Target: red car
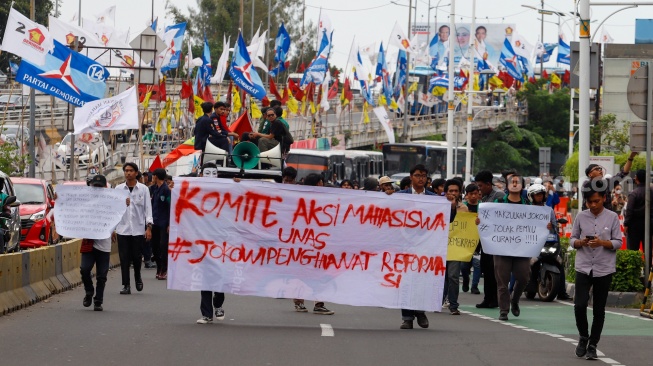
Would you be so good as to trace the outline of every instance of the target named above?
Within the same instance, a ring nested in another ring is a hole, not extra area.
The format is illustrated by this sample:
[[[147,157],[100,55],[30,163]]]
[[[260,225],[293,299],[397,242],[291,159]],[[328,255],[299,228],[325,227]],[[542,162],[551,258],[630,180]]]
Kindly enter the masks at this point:
[[[20,244],[22,248],[34,248],[54,243],[57,237],[53,222],[53,212],[51,212],[54,206],[54,191],[52,185],[44,180],[32,178],[11,177],[17,199],[21,202],[19,210],[20,214],[21,222]]]

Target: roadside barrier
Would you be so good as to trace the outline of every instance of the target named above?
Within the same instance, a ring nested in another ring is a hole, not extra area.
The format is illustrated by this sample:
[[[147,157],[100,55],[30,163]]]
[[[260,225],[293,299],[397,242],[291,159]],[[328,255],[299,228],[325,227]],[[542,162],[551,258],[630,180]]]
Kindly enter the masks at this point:
[[[57,293],[71,289],[81,284],[81,276],[80,272],[81,256],[80,251],[81,239],[75,239],[55,245],[22,252],[0,255],[0,315],[4,315],[44,300]],[[119,265],[117,243],[113,242],[110,263],[111,268]]]

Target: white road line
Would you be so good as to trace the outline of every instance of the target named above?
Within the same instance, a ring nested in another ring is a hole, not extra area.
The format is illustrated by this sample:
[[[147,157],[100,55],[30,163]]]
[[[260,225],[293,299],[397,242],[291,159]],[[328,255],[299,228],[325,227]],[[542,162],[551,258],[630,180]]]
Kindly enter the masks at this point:
[[[334,331],[331,325],[329,324],[320,324],[321,328],[322,331],[321,336],[332,337],[334,336]]]
[[[646,321],[653,321],[653,319],[640,316],[625,314],[617,312],[606,310],[605,313],[627,317]],[[575,305],[571,302],[556,300],[557,303],[559,303],[570,306],[571,306]],[[593,308],[588,306],[588,310]]]

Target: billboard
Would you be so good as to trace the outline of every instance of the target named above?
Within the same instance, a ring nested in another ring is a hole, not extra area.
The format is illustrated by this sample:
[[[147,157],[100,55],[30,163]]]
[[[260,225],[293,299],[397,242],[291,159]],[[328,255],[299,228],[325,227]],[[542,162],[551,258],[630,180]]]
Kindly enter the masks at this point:
[[[438,43],[436,47],[438,51],[439,57],[442,60],[449,47],[449,36],[455,37],[453,53],[454,61],[457,64],[463,56],[467,58],[469,50],[471,37],[476,37],[476,42],[474,52],[475,58],[483,58],[496,67],[499,63],[499,59],[505,38],[507,34],[507,29],[516,30],[515,24],[504,23],[500,24],[482,23],[475,24],[474,28],[471,27],[471,23],[456,23],[454,31],[450,31],[449,23],[439,23],[433,28],[427,23],[416,23],[412,28],[411,37],[417,37],[418,44],[428,44],[437,32],[438,36]]]
[[[636,19],[635,30],[635,44],[653,44],[653,19]]]

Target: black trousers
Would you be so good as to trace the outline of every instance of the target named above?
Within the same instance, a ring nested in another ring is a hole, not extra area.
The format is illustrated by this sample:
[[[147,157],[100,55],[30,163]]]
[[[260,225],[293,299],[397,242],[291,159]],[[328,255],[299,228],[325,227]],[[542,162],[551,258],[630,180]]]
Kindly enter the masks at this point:
[[[213,316],[213,309],[222,307],[225,299],[224,293],[208,291],[201,291],[201,303],[200,308],[202,316],[212,318]]]
[[[494,264],[494,256],[481,252],[481,270],[483,274],[484,294],[484,302],[495,305],[498,304],[498,299],[497,284],[495,275]]]
[[[104,291],[110,264],[110,252],[104,252],[97,249],[93,248],[92,252],[82,253],[80,271],[86,295],[95,295],[94,300],[95,304],[102,304]],[[94,288],[91,276],[91,271],[94,266],[96,267],[96,287]]]
[[[167,272],[168,256],[168,246],[169,238],[168,227],[162,227],[154,225],[152,228],[152,234],[151,243],[156,264],[157,264],[157,273],[162,274]]]
[[[142,248],[145,241],[144,235],[131,236],[125,235],[117,235],[122,279],[122,286],[130,286],[130,265],[133,264],[134,270],[134,278],[136,283],[142,283],[141,272],[141,266],[142,260],[141,258]]]
[[[574,312],[576,321],[576,325],[580,336],[585,337],[589,337],[589,344],[593,345],[597,345],[600,339],[605,319],[605,308],[609,290],[612,280],[612,274],[600,277],[593,277],[592,272],[588,275],[576,271],[575,295],[574,300]],[[588,327],[587,310],[590,293],[590,288],[592,288],[593,300],[593,320],[591,328],[591,333],[588,334]]]

